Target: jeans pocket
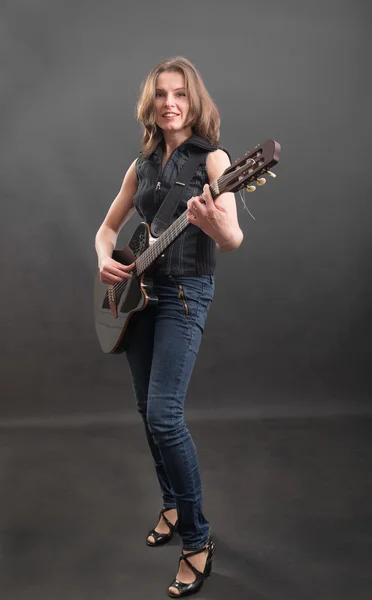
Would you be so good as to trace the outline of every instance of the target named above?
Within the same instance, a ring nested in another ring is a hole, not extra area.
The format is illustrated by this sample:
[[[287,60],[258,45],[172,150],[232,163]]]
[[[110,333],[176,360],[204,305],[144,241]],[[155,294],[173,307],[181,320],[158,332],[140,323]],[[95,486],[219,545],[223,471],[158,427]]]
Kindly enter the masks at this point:
[[[183,285],[178,283],[177,285],[178,291],[178,297],[182,302],[186,318],[190,316],[190,308],[186,298],[184,290]]]
[[[202,276],[198,277],[175,277],[174,282],[177,287],[177,294],[184,317],[191,330],[196,326],[203,333],[208,311],[213,298],[214,290],[214,282],[211,283],[210,276]]]

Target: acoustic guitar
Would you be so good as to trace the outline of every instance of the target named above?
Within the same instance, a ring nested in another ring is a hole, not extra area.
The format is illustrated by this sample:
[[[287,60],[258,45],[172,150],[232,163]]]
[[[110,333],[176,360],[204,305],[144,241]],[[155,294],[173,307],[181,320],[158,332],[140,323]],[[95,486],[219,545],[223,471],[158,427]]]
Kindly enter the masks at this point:
[[[185,229],[189,224],[186,211],[174,221],[163,234],[156,238],[151,236],[149,223],[143,222],[137,227],[127,245],[122,249],[113,251],[112,258],[125,265],[135,262],[131,278],[112,285],[102,284],[98,268],[94,283],[94,316],[96,333],[103,353],[120,353],[125,351],[127,345],[129,325],[133,317],[148,306],[156,304],[158,300],[153,290],[151,268],[165,250]],[[245,188],[252,193],[256,188],[255,183],[260,186],[267,182],[263,175],[276,176],[270,169],[279,162],[280,144],[270,138],[264,144],[256,146],[241,159],[229,166],[219,178],[209,185],[213,201],[224,192],[237,192]]]

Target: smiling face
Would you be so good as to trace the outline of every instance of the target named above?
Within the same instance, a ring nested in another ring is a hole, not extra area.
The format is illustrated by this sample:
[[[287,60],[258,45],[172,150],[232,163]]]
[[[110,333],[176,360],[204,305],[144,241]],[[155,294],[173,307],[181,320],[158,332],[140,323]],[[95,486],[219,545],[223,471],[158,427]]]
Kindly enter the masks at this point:
[[[180,132],[184,130],[186,134],[191,135],[191,128],[186,126],[187,119],[190,105],[188,93],[185,87],[185,79],[183,74],[177,71],[164,71],[158,75],[156,84],[155,95],[155,101],[156,123],[164,132],[172,133]]]

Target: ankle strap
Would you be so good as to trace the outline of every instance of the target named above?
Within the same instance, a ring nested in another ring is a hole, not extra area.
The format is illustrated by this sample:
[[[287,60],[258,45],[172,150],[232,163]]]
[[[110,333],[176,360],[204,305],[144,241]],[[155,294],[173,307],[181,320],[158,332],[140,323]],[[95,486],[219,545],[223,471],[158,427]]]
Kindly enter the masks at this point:
[[[208,550],[210,550],[212,546],[212,542],[209,538],[207,542],[204,546],[204,547],[198,550],[193,551],[189,552],[188,551],[186,555],[183,553],[186,551],[182,550],[182,557],[191,557],[203,552],[203,551]]]
[[[159,520],[161,516],[162,516],[164,520],[170,529],[171,529],[171,531],[174,526],[167,518],[164,513],[173,509],[168,508],[164,508],[160,511],[159,518]]]

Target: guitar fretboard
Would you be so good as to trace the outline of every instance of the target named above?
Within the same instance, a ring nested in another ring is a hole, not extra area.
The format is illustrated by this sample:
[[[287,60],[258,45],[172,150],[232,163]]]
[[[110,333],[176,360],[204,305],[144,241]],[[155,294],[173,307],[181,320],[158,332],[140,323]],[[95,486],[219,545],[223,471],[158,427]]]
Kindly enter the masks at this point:
[[[136,259],[136,266],[137,274],[139,275],[149,268],[150,266],[164,251],[186,228],[190,223],[187,217],[187,209],[181,216],[177,218],[167,230],[146,250]],[[221,178],[213,182],[210,186],[210,188],[213,200],[222,193],[219,187]],[[204,198],[202,194],[200,198]]]

